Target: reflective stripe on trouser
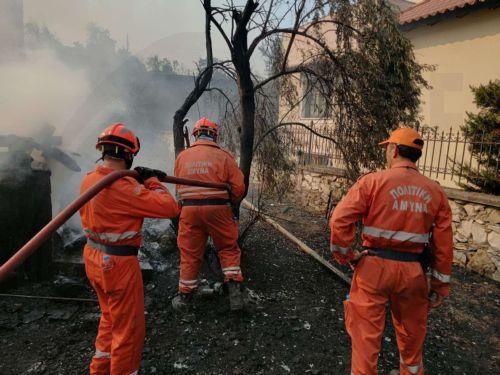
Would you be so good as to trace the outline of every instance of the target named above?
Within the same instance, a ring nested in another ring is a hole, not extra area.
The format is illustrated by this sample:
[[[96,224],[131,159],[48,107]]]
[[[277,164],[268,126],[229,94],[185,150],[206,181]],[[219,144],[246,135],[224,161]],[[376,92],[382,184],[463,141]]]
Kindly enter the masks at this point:
[[[226,279],[237,279],[241,276],[242,278],[242,274],[241,269],[239,266],[234,266],[232,267],[224,267],[223,266],[222,271]]]
[[[344,301],[346,329],[351,338],[352,346],[352,355],[351,372],[356,375],[372,375],[377,373],[377,361],[381,346],[381,339],[385,326],[386,303],[390,300],[390,307],[401,359],[400,371],[401,375],[413,374],[414,366],[422,363],[422,353],[426,332],[428,305],[427,295],[428,291],[426,278],[419,263],[394,261],[375,257],[363,257],[356,268],[348,301]],[[414,374],[423,375],[423,369],[421,365]]]
[[[406,364],[402,358],[400,356],[400,375],[403,374],[413,374],[411,375],[418,374],[423,374],[423,363],[421,362],[416,364],[410,365],[412,364]],[[401,369],[405,368],[404,369],[404,370]]]
[[[232,208],[228,206],[187,206],[182,208],[179,224],[179,230],[177,243],[180,250],[180,278],[183,282],[188,281],[197,280],[200,267],[202,263],[205,248],[208,236],[212,237],[223,270],[226,269],[225,276],[225,281],[231,279],[242,281],[243,277],[239,269],[241,252],[237,244],[238,234],[238,227],[237,223],[233,218]],[[179,290],[182,294],[192,292],[192,288],[179,282]]]
[[[345,255],[348,253],[349,249],[349,247],[342,247],[334,244],[330,244],[330,250],[333,254],[333,252],[338,252],[343,255]]]
[[[101,310],[101,316],[98,333],[95,344],[96,351],[90,366],[90,375],[134,374],[139,370],[145,333],[144,301],[142,277],[138,259],[134,256],[114,256],[104,254],[100,251],[93,249],[87,245],[84,250],[85,267],[87,276],[97,295]],[[103,256],[108,256],[107,260],[103,262]]]
[[[198,288],[198,279],[190,280],[179,279],[179,289],[181,289],[185,291],[192,291]]]

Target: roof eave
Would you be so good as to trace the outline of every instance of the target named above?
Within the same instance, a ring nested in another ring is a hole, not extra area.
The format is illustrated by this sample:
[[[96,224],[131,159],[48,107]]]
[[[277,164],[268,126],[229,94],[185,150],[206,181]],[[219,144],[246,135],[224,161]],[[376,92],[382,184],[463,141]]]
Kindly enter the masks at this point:
[[[399,27],[401,31],[408,31],[412,30],[421,26],[432,26],[438,23],[451,18],[461,18],[466,16],[471,13],[484,9],[495,9],[500,7],[500,3],[496,0],[487,0],[487,1],[474,4],[451,10],[441,13],[411,21],[410,22],[400,23]]]

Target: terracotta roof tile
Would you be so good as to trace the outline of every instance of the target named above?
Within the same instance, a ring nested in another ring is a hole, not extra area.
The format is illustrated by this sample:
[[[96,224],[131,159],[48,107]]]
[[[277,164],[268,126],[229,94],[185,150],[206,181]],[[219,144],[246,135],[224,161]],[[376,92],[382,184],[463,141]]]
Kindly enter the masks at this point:
[[[460,8],[477,4],[486,0],[426,0],[400,13],[399,18],[399,23],[402,25],[414,22],[423,19],[448,12]]]

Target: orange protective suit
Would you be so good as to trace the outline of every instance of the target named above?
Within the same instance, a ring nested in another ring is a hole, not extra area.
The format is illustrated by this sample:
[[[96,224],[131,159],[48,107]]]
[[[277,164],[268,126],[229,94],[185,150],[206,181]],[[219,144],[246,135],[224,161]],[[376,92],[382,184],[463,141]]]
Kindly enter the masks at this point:
[[[444,297],[448,295],[453,253],[453,242],[451,224],[452,215],[445,193],[437,183],[421,175],[413,162],[403,161],[395,164],[391,169],[366,175],[360,178],[335,209],[330,220],[332,250],[345,254],[354,240],[357,220],[361,218],[363,222],[363,245],[369,248],[388,249],[401,252],[420,253],[432,237],[431,289]],[[352,342],[352,374],[377,374],[377,361],[380,348],[380,342],[385,323],[385,306],[389,301],[396,332],[401,361],[400,374],[423,374],[422,353],[425,336],[428,310],[428,292],[427,282],[420,263],[398,261],[365,255],[356,267],[349,297],[345,302],[346,327]]]
[[[144,302],[142,276],[137,256],[110,255],[95,247],[107,245],[119,252],[122,249],[138,248],[142,241],[141,231],[144,217],[169,218],[177,216],[179,211],[177,203],[164,186],[155,178],[150,178],[142,185],[132,178],[126,177],[115,182],[109,187],[103,190],[80,210],[82,225],[87,237],[94,245],[87,244],[84,249],[84,255],[86,274],[97,294],[102,313],[95,345],[96,351],[90,366],[90,373],[98,375],[122,375],[137,374],[140,364],[145,333]],[[98,165],[95,170],[86,175],[81,184],[80,193],[84,192],[114,170]]]
[[[213,141],[201,139],[197,141],[189,148],[180,153],[175,163],[175,177],[190,178],[207,182],[226,183],[231,186],[231,196],[224,190],[177,185],[177,194],[183,205],[180,217],[178,239],[181,260],[180,267],[179,292],[184,293],[190,293],[198,287],[198,276],[208,235],[212,238],[216,247],[226,281],[231,280],[242,281],[243,277],[240,268],[240,256],[241,252],[237,244],[238,234],[238,226],[237,221],[233,216],[230,201],[237,203],[242,198],[245,188],[243,175],[231,154],[221,148]]]

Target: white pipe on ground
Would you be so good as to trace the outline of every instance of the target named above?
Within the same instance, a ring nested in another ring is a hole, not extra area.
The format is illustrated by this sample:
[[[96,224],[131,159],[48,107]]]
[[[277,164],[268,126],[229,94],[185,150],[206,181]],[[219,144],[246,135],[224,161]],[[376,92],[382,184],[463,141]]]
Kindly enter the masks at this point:
[[[334,266],[319,254],[303,242],[288,231],[277,222],[266,215],[251,203],[246,200],[242,200],[242,206],[249,209],[259,213],[263,220],[269,224],[291,241],[299,247],[299,249],[309,255],[340,278],[345,282],[350,285],[352,281],[351,278]]]

